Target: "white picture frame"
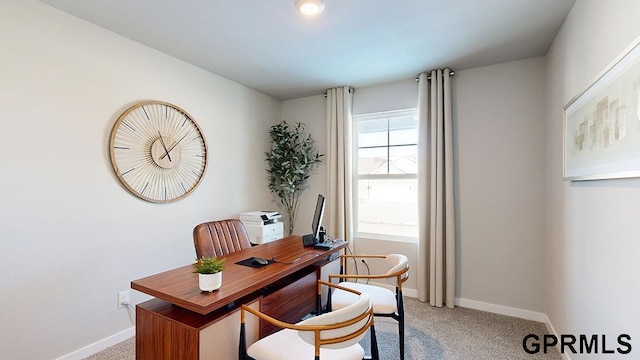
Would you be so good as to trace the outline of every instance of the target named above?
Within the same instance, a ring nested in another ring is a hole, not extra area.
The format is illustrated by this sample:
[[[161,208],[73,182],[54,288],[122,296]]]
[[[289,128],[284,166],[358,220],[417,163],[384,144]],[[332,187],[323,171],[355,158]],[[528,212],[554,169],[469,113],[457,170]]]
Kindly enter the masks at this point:
[[[585,90],[570,100],[564,108],[563,179],[573,181],[640,177],[640,38],[638,38],[601,73],[591,83]]]

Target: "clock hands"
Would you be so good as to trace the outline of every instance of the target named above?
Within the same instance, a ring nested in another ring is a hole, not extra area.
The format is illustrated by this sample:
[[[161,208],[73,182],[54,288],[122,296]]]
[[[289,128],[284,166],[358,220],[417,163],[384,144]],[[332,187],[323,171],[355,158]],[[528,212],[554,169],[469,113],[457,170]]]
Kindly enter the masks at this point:
[[[185,135],[184,135],[169,148],[164,155],[161,156],[160,159],[164,159],[165,156],[169,156],[169,152],[173,150],[188,134],[187,132]]]
[[[160,158],[162,159],[166,156],[168,157],[169,161],[172,161],[171,156],[170,158],[169,151],[171,150],[168,150],[164,142],[161,134],[159,130],[158,132],[159,138],[162,145],[165,151],[165,154]]]

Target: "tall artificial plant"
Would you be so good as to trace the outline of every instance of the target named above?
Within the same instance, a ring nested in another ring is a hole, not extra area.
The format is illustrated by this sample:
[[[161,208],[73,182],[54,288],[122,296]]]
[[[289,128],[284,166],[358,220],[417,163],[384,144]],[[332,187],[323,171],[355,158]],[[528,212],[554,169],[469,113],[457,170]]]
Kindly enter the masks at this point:
[[[285,213],[288,227],[288,235],[292,234],[298,209],[299,198],[306,185],[311,174],[324,155],[319,153],[315,146],[315,142],[313,138],[305,133],[303,124],[299,122],[290,127],[286,120],[272,126],[270,130],[271,144],[271,151],[266,153],[266,157],[269,186],[270,191],[276,196]]]

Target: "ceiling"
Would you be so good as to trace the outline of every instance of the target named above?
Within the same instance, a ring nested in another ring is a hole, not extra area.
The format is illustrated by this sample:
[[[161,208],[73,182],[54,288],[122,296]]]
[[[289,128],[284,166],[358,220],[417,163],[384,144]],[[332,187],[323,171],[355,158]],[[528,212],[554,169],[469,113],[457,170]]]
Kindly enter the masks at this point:
[[[45,3],[136,41],[236,82],[282,100],[321,94],[328,88],[344,85],[359,87],[413,78],[422,71],[443,67],[459,70],[545,55],[551,43],[575,0],[325,0],[325,11],[314,18],[308,18],[298,13],[293,0],[39,0]]]

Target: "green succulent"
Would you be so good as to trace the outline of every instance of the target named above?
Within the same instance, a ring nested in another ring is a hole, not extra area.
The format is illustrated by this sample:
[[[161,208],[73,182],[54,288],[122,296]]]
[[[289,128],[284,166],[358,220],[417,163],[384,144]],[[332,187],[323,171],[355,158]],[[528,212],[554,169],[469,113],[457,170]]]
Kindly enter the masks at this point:
[[[224,270],[224,266],[225,258],[218,259],[215,257],[208,257],[204,256],[196,260],[195,264],[194,262],[195,269],[194,273],[207,274],[214,274],[220,272]]]

